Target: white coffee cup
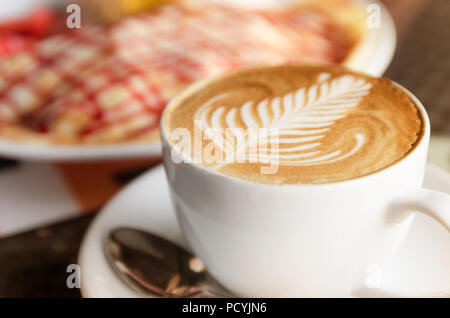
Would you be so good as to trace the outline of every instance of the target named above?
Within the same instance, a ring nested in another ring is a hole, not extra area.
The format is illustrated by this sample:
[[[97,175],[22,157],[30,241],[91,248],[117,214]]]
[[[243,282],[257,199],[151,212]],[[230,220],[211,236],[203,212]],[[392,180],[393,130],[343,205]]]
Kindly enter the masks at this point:
[[[450,230],[450,195],[422,188],[430,135],[430,126],[428,116],[421,102],[405,89],[418,106],[424,121],[424,130],[421,138],[415,148],[398,162],[376,173],[345,181],[316,185],[269,185],[250,182],[220,174],[191,162],[174,163],[172,159],[172,153],[179,155],[167,135],[164,124],[168,112],[164,113],[161,126],[164,162],[172,199],[180,225],[194,253],[199,256],[212,276],[233,293],[240,296],[257,297],[342,297],[351,295],[362,288],[375,286],[367,286],[368,279],[374,268],[379,268],[396,250],[407,233],[415,212],[427,214]],[[193,85],[180,94],[168,105],[168,109],[208,83],[203,81]]]

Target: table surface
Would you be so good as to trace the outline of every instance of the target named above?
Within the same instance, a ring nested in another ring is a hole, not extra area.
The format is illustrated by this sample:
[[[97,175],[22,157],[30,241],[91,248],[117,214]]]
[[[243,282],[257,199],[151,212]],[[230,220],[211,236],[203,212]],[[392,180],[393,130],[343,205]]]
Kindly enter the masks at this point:
[[[430,153],[430,161],[450,171],[450,90],[447,85],[450,72],[450,60],[447,56],[450,52],[450,24],[447,20],[450,15],[450,0],[431,0],[414,21],[408,21],[408,29],[402,35],[395,58],[386,76],[402,84],[417,95],[429,112],[433,135]],[[0,239],[0,297],[81,297],[78,289],[68,289],[66,285],[66,269],[69,264],[75,263],[81,239],[95,212],[87,215],[35,230]],[[19,164],[14,161],[0,159],[0,168]],[[415,0],[423,3],[427,0]]]

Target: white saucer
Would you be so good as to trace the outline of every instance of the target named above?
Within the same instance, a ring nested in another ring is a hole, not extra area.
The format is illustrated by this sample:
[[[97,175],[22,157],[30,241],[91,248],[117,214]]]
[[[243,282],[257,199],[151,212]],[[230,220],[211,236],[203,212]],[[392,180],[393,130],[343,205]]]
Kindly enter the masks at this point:
[[[176,221],[175,214],[170,202],[166,179],[162,165],[159,165],[138,179],[117,195],[103,210],[95,219],[88,230],[81,247],[78,260],[81,270],[81,289],[83,297],[142,297],[137,292],[125,285],[109,266],[105,258],[102,244],[103,240],[111,229],[121,226],[134,227],[147,230],[187,247]],[[432,291],[437,292],[450,289],[450,235],[434,221],[425,216],[417,215],[414,221],[410,232],[404,244],[394,259],[383,268],[379,282],[382,289],[388,290],[394,295],[415,294],[422,291]],[[425,180],[425,188],[434,189],[450,194],[450,175],[435,166],[428,165]],[[366,292],[363,296],[380,296],[376,289],[371,294]]]

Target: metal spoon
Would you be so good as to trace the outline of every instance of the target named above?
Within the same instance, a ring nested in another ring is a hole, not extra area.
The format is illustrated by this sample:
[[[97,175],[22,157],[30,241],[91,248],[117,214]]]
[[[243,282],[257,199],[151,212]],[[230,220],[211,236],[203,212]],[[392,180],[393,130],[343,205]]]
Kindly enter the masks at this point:
[[[106,257],[110,265],[114,270],[127,284],[146,296],[159,297],[226,297],[215,284],[208,275],[201,261],[182,248],[158,236],[140,230],[128,228],[118,228],[110,232],[105,242]]]

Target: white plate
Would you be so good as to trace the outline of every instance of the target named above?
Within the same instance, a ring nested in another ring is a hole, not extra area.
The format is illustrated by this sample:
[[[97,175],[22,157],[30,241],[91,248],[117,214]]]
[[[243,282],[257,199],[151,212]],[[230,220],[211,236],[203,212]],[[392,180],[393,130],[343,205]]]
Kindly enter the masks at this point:
[[[81,270],[81,289],[83,297],[140,297],[142,296],[124,284],[119,277],[115,275],[105,259],[102,243],[110,230],[116,227],[134,227],[152,232],[188,248],[187,244],[182,236],[176,220],[175,213],[170,202],[167,183],[163,168],[161,164],[139,178],[116,196],[95,219],[89,228],[83,241],[80,251],[78,260]],[[439,291],[450,287],[450,237],[446,231],[427,217],[421,215],[417,215],[406,240],[394,259],[387,264],[381,271],[380,283],[382,288],[390,291],[393,295],[414,294],[424,290],[433,291]],[[425,184],[426,188],[439,190],[450,194],[450,175],[435,166],[428,165],[426,173]],[[360,296],[382,296],[374,290],[369,293],[367,291]]]
[[[57,146],[32,143],[11,141],[0,138],[0,156],[23,160],[36,161],[56,161],[60,162],[77,161],[94,161],[133,158],[150,157],[160,157],[162,149],[160,141],[152,142],[130,143],[108,145],[84,146]]]
[[[137,144],[105,145],[103,146],[65,146],[43,145],[32,143],[12,141],[0,138],[0,156],[24,160],[49,161],[84,161],[148,157],[161,156],[161,147],[160,142],[156,142]],[[367,29],[363,37],[345,62],[344,65],[354,70],[368,73],[375,76],[379,76],[384,73],[391,61],[395,50],[396,40],[395,28],[391,18],[388,12],[382,4],[377,1],[371,0],[353,0],[358,6],[359,4],[365,13],[368,3],[380,5],[382,19],[380,28],[371,29]],[[269,1],[271,0],[257,1],[252,2],[255,4],[264,5],[264,1]]]
[[[16,0],[12,1],[0,1],[0,21],[9,21],[22,18],[27,16],[31,12],[36,9],[43,6],[51,5],[55,5],[58,0]]]

